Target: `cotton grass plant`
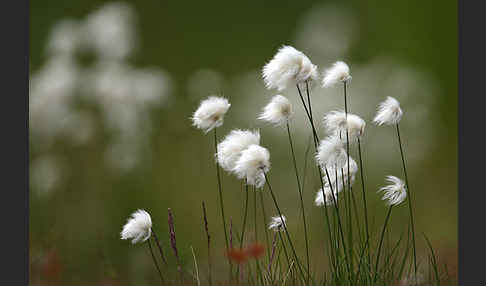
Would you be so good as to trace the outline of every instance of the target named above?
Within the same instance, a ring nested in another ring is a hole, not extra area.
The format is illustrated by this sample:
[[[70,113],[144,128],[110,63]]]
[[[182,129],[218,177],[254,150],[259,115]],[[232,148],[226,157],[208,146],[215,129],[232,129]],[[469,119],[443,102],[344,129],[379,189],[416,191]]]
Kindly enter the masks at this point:
[[[206,204],[202,201],[203,232],[194,237],[207,240],[208,264],[207,279],[201,279],[194,251],[191,245],[195,268],[193,274],[184,269],[176,245],[174,216],[169,208],[169,242],[176,258],[177,273],[172,273],[168,268],[160,269],[150,243],[152,233],[160,250],[161,259],[166,262],[160,243],[153,230],[151,217],[144,211],[135,212],[121,233],[122,239],[132,239],[132,243],[147,242],[162,283],[166,283],[163,277],[171,277],[173,283],[179,285],[200,284],[252,285],[415,285],[414,281],[424,281],[416,256],[415,233],[412,202],[399,127],[403,112],[397,99],[390,97],[378,105],[378,111],[373,120],[376,126],[387,125],[396,127],[402,166],[405,180],[392,176],[386,177],[388,184],[375,192],[371,191],[374,187],[366,187],[362,142],[365,138],[366,121],[356,113],[350,113],[348,91],[352,76],[348,64],[342,61],[337,61],[319,75],[318,69],[304,53],[288,45],[281,47],[272,59],[262,67],[262,80],[267,89],[281,91],[294,89],[308,121],[310,135],[314,144],[316,177],[311,178],[321,186],[315,194],[313,205],[306,205],[304,179],[299,175],[306,172],[298,169],[297,152],[291,129],[291,123],[295,110],[288,98],[280,94],[273,96],[265,107],[254,106],[260,112],[256,119],[275,128],[285,128],[290,151],[290,163],[295,174],[296,186],[288,186],[296,189],[299,200],[298,205],[304,231],[300,234],[291,232],[289,227],[299,224],[299,218],[293,216],[288,220],[282,213],[290,213],[279,204],[278,195],[285,191],[273,189],[270,180],[272,146],[260,146],[261,137],[260,130],[234,128],[219,142],[216,130],[223,125],[224,119],[231,105],[226,98],[211,96],[202,101],[191,117],[193,126],[205,133],[213,132],[219,203],[223,226],[221,235],[218,231],[209,232],[210,219],[206,212]],[[239,234],[232,218],[236,210],[230,210],[230,221],[226,222],[220,168],[244,185],[245,201],[241,203],[244,210]],[[310,85],[319,81],[322,88],[317,96],[327,96],[327,89],[343,86],[343,110],[329,110],[320,121],[314,118]],[[393,210],[403,212],[401,205],[406,202],[408,206],[409,225],[405,235],[391,245],[384,243]],[[322,208],[322,228],[326,234],[319,243],[319,249],[310,249],[306,208]],[[383,208],[388,208],[378,239],[373,236],[374,231],[369,223],[367,196],[377,196],[382,193]],[[245,241],[250,188],[253,192],[254,242]],[[431,254],[427,269],[436,273],[425,283],[440,285],[445,279],[440,275],[432,246],[426,238]],[[227,281],[214,272],[211,257],[227,258],[229,263]],[[266,248],[258,241],[257,194],[259,195],[264,218],[259,222],[265,226]],[[210,252],[215,248],[211,243],[213,236],[225,236],[225,251],[221,253]],[[322,251],[328,260],[328,269],[311,263],[310,256]],[[269,194],[272,200],[275,216],[266,218],[264,199]],[[293,240],[300,235],[304,238],[305,244],[305,253],[298,253]],[[322,122],[326,136],[320,136],[315,122]],[[283,165],[273,165],[272,169],[290,167]],[[358,155],[357,161],[350,155],[354,150]],[[360,186],[354,186],[359,173]],[[274,232],[270,244],[268,232]],[[263,258],[266,251],[268,261],[264,263]],[[370,164],[377,162],[372,158],[368,158]],[[229,233],[225,228],[229,222]]]

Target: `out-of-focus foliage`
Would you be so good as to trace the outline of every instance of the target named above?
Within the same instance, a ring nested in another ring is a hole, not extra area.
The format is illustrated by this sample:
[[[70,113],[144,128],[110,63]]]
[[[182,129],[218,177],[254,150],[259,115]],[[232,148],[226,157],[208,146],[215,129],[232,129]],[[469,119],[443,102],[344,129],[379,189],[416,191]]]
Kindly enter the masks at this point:
[[[52,0],[30,2],[30,78],[29,107],[30,147],[30,266],[32,286],[48,281],[68,285],[151,285],[158,282],[147,248],[133,245],[119,239],[119,233],[129,214],[140,207],[151,213],[154,226],[168,252],[167,207],[174,211],[178,245],[184,268],[191,270],[193,266],[191,245],[204,271],[206,254],[201,202],[205,199],[214,248],[214,271],[217,277],[226,275],[223,259],[224,243],[218,206],[212,137],[192,128],[189,117],[201,100],[214,92],[228,97],[232,105],[219,132],[220,138],[234,128],[260,128],[262,144],[270,150],[272,165],[270,175],[300,251],[304,247],[297,200],[285,130],[266,125],[255,118],[275,92],[264,89],[260,70],[282,44],[289,44],[304,52],[321,71],[339,59],[349,64],[353,78],[349,88],[349,108],[368,122],[363,141],[365,175],[370,201],[370,221],[376,237],[386,209],[376,193],[385,175],[402,173],[394,130],[370,124],[378,103],[389,95],[399,99],[404,113],[401,123],[411,186],[414,190],[417,232],[426,232],[442,261],[448,263],[450,274],[455,272],[457,253],[457,28],[455,0],[437,3],[418,1],[296,1],[284,4],[280,1],[193,1],[149,1],[121,2]],[[304,195],[311,233],[311,248],[319,250],[325,237],[319,209],[312,204],[318,187],[311,151]],[[339,88],[323,89],[315,83],[312,88],[313,107],[320,137],[325,135],[320,118],[328,111],[343,108],[342,92]],[[296,115],[292,123],[299,163],[302,168],[310,130],[295,90],[290,89],[282,93],[293,102]],[[240,229],[243,194],[241,183],[224,174],[223,185],[227,214]],[[397,234],[406,229],[407,211],[401,207],[394,214],[390,228]],[[323,251],[312,251],[311,262],[316,268],[327,263]],[[419,259],[427,259],[426,243],[419,239]],[[268,197],[266,223],[275,213]]]

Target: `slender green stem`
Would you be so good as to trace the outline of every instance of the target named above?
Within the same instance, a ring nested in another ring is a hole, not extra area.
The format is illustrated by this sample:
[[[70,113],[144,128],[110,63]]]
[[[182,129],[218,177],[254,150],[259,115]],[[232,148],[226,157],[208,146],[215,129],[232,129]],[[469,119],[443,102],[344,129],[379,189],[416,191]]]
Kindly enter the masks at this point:
[[[224,206],[221,181],[219,164],[216,161],[216,169],[218,185],[219,198],[221,213],[222,218],[223,230],[224,233],[226,250],[228,250],[229,249],[227,232],[226,227],[226,223],[224,210]],[[214,145],[215,153],[217,153],[218,152],[217,147],[217,128],[214,128]],[[229,270],[229,278],[231,282],[232,280],[232,269],[233,269],[231,260],[228,257],[228,262],[230,267]]]
[[[336,209],[337,216],[338,220],[338,226],[341,236],[341,241],[343,248],[347,268],[349,273],[350,273],[351,269],[349,263],[346,252],[346,247],[342,225],[339,213],[339,209],[337,201],[335,197],[334,192],[329,174],[327,168],[325,168],[325,172],[329,182],[331,182],[329,184],[331,191],[333,202]],[[323,191],[323,195],[325,199],[325,195]],[[337,181],[336,184],[337,186]]]
[[[262,210],[263,218],[263,222],[265,233],[266,244],[266,248],[269,249],[269,245],[268,232],[266,225],[266,214],[264,204],[263,194],[263,190],[259,192],[260,196],[260,201]],[[271,253],[267,252],[268,259],[270,262],[270,254]]]
[[[318,141],[319,143],[319,138],[316,131],[312,117],[312,115],[310,114],[308,109],[306,105],[299,86],[297,83],[296,87],[297,86],[298,93],[305,110],[310,123],[314,139],[314,143],[317,150]]]
[[[153,235],[161,257],[165,265],[167,266],[167,262],[165,258],[165,256],[162,249],[160,242],[154,230],[153,229],[152,227],[151,230],[151,231]]]
[[[244,240],[246,225],[248,209],[248,200],[249,194],[248,196],[249,191],[248,188],[248,184],[245,184],[245,205],[243,221],[242,232],[240,240],[240,249],[242,249],[243,244]]]
[[[157,262],[154,254],[152,248],[150,241],[150,239],[148,239],[147,242],[151,255],[152,258],[155,266],[158,272],[160,278],[162,282],[162,285],[166,285],[165,281],[162,274]]]
[[[412,234],[413,258],[415,275],[416,277],[417,272],[416,251],[415,236],[414,221],[413,216],[412,197],[411,192],[409,186],[408,178],[407,174],[405,161],[403,152],[401,139],[400,135],[399,126],[400,125],[396,124],[397,135],[399,144],[402,163],[405,179],[407,190],[408,202],[410,217],[411,228]]]
[[[242,231],[240,239],[240,247],[239,245],[240,251],[243,247],[244,237],[245,233],[247,217],[248,209],[248,200],[249,194],[248,196],[249,191],[248,189],[248,185],[245,181],[245,204],[243,222]],[[236,275],[238,277],[240,270],[240,266],[238,263]]]
[[[365,187],[363,169],[362,155],[360,139],[358,136],[358,148],[360,167],[360,172],[362,187],[362,192],[364,211],[365,224],[366,232],[366,240],[369,241],[369,232],[368,215],[366,198],[365,191]],[[371,261],[370,254],[370,250],[369,247],[367,252],[368,256],[368,261]]]
[[[306,248],[306,252],[307,274],[307,281],[309,281],[310,277],[310,269],[309,254],[308,237],[307,230],[306,219],[303,200],[301,185],[298,173],[297,165],[294,148],[293,147],[293,143],[291,134],[290,129],[289,122],[287,122],[286,127],[287,127],[287,131],[292,158],[297,183],[298,187],[298,191],[300,200],[300,205],[301,209],[304,228],[305,244]]]
[[[382,245],[385,233],[386,228],[390,217],[393,206],[394,205],[391,205],[388,210],[381,234],[378,249],[377,256],[375,264],[375,273],[373,283],[374,285],[376,282],[378,272],[378,268],[380,257]]]
[[[220,175],[220,171],[218,163],[216,163],[217,175],[218,186],[219,196],[220,205],[222,217],[223,231],[224,231],[225,239],[226,249],[228,249],[228,241],[226,227],[223,197],[222,192],[222,188]],[[214,130],[214,144],[215,152],[217,153],[217,131],[216,127]]]
[[[296,263],[298,267],[303,280],[305,281],[305,276],[302,270],[299,259],[297,255],[294,247],[289,233],[287,228],[286,223],[283,223],[283,226],[292,251],[296,261]],[[275,206],[278,212],[281,221],[284,221],[281,210],[280,209],[275,196],[268,179],[268,177],[265,172],[264,174],[266,183],[269,189]]]
[[[351,268],[353,268],[353,261],[352,257],[353,251],[352,243],[353,239],[352,228],[352,213],[350,197],[351,195],[351,188],[350,177],[351,179],[350,170],[350,157],[349,130],[346,124],[346,141],[347,163],[347,177],[348,189],[347,187],[348,195],[347,193],[348,201],[348,214],[349,236],[349,240],[350,246],[349,244],[350,258]],[[344,89],[344,97],[345,109],[345,113],[346,123],[347,121],[348,112],[347,97],[347,83],[345,80],[343,85]]]
[[[290,261],[287,250],[285,244],[285,243],[281,234],[280,231],[277,231],[282,245],[282,249],[283,248],[287,263],[287,264],[289,268],[291,264]]]

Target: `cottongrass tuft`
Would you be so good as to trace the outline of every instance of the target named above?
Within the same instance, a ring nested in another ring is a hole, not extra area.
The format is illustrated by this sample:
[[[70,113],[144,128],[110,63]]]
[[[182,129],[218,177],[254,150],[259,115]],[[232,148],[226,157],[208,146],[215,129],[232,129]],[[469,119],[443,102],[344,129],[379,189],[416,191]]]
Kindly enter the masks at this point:
[[[315,156],[316,160],[323,170],[324,169],[334,167],[340,168],[346,164],[347,160],[347,155],[345,150],[343,141],[336,136],[330,136],[325,139],[321,140],[320,144],[319,144],[317,152]]]
[[[387,176],[387,181],[391,184],[384,187],[380,188],[379,192],[383,192],[384,194],[382,198],[386,203],[386,204],[390,206],[393,205],[398,205],[402,203],[406,199],[407,195],[405,184],[402,180],[397,177],[393,176]]]
[[[271,100],[264,108],[263,112],[259,115],[258,119],[266,121],[271,123],[276,126],[280,126],[286,124],[293,114],[292,105],[289,100],[285,97],[281,95],[275,95]]]
[[[197,110],[193,113],[192,120],[195,127],[202,130],[206,133],[222,125],[224,120],[224,116],[230,107],[231,105],[225,97],[211,96],[201,102]]]
[[[343,111],[331,111],[324,116],[323,122],[326,128],[330,134],[346,140],[346,130],[348,130],[349,138],[350,141],[353,141],[363,136],[366,123],[362,118],[357,115],[348,113],[346,118],[346,113]]]
[[[338,197],[338,192],[337,194],[334,188],[333,192],[334,190],[334,198],[330,187],[328,183],[327,185],[324,186],[324,195],[321,187],[316,194],[315,203],[316,206],[323,206],[325,203],[328,207],[334,204],[335,200],[337,201]],[[324,201],[324,197],[325,195],[325,199]]]
[[[228,172],[232,173],[237,161],[241,157],[241,152],[247,148],[251,145],[260,145],[260,134],[258,130],[253,131],[236,129],[230,132],[217,146],[217,150],[216,157],[218,163],[222,168]]]
[[[278,51],[270,62],[265,65],[262,72],[265,85],[269,90],[275,88],[281,91],[292,86],[305,82],[305,81],[316,80],[318,76],[317,66],[313,64],[307,56],[301,52],[290,46],[283,46]]]
[[[376,125],[380,126],[384,124],[387,125],[394,125],[398,124],[402,117],[403,113],[401,109],[400,104],[394,97],[388,96],[385,101],[384,101],[379,104],[377,113],[373,121]]]
[[[241,155],[235,165],[233,171],[239,179],[246,179],[246,183],[249,185],[253,185],[258,188],[262,188],[265,183],[265,177],[264,173],[268,172],[270,168],[270,155],[269,151],[265,148],[258,145],[250,145],[248,148],[241,152]]]
[[[132,244],[144,242],[151,237],[151,231],[152,223],[150,214],[144,210],[140,209],[130,215],[132,216],[126,222],[121,233],[121,240],[131,239]]]
[[[279,231],[281,231],[283,228],[285,224],[286,227],[286,218],[283,214],[282,217],[278,216],[272,217],[268,228],[276,232]]]
[[[322,87],[326,88],[334,85],[340,82],[347,82],[351,80],[352,78],[349,72],[349,68],[347,64],[342,61],[338,61],[334,63],[332,67],[325,70],[322,82]]]

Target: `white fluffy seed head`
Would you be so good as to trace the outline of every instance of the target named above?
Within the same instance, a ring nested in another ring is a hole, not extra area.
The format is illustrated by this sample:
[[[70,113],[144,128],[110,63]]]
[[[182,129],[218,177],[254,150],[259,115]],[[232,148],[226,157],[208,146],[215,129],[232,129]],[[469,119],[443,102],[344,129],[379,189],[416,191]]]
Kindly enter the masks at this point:
[[[230,107],[231,105],[226,98],[214,96],[211,96],[201,102],[197,110],[193,113],[192,120],[195,127],[202,130],[206,133],[217,127],[221,126],[224,120],[224,116]]]
[[[240,156],[233,169],[233,171],[239,179],[246,179],[246,183],[249,185],[252,185],[258,188],[264,187],[265,181],[265,177],[264,173],[268,172],[270,168],[270,155],[269,151],[265,148],[258,145],[250,145],[248,148],[242,151]]]
[[[280,126],[286,124],[290,118],[293,114],[292,105],[289,100],[285,97],[281,95],[275,95],[268,104],[264,107],[263,112],[259,115],[258,119],[266,121],[275,125],[276,126]]]
[[[407,196],[405,184],[402,180],[394,176],[387,176],[387,181],[391,184],[384,187],[380,188],[379,192],[383,192],[384,196],[383,194],[382,200],[384,200],[385,201],[387,205],[398,205],[402,203],[406,198]]]
[[[324,196],[321,187],[316,194],[315,202],[316,206],[322,206],[325,204],[328,206],[334,205],[335,200],[337,203],[338,195],[333,189],[334,193],[334,198],[332,195],[331,189],[329,185],[325,185],[324,188]],[[325,195],[325,199],[324,201],[324,197]]]
[[[349,72],[349,68],[347,64],[342,61],[338,61],[334,63],[332,67],[325,70],[322,82],[322,86],[325,88],[330,87],[340,82],[345,82],[350,81],[352,77],[351,76]]]
[[[260,134],[258,130],[253,131],[247,130],[243,130],[235,129],[230,132],[217,146],[217,152],[215,155],[218,163],[222,168],[228,172],[232,172],[238,160],[241,155],[241,152],[247,148],[251,145],[260,145]]]
[[[347,160],[347,156],[346,152],[344,148],[344,142],[336,136],[330,136],[320,142],[316,156],[315,155],[316,160],[322,169],[327,168],[335,167],[340,168],[346,164]]]
[[[376,125],[395,125],[399,123],[403,114],[401,109],[400,104],[394,97],[388,96],[387,99],[379,104],[377,113],[373,121]]]
[[[126,224],[125,224],[121,233],[121,239],[125,240],[126,239],[132,239],[132,244],[146,241],[151,235],[151,229],[152,225],[151,216],[145,210],[139,209],[131,215]]]
[[[269,225],[269,229],[271,229],[276,232],[284,230],[284,224],[286,227],[286,218],[283,214],[282,217],[278,216],[272,217]]]
[[[324,116],[323,122],[327,130],[330,134],[338,137],[345,141],[346,139],[346,129],[348,130],[349,138],[350,142],[355,140],[363,135],[366,123],[363,119],[356,115],[348,113],[346,121],[346,115],[344,111],[331,111]]]
[[[328,178],[325,170],[323,170],[324,176],[323,178],[326,186],[330,186],[328,185],[331,184],[334,191],[341,191],[343,188],[343,179],[346,187],[347,187],[348,181],[348,171],[347,158],[346,162],[343,166],[336,169],[335,167],[327,167],[327,172],[329,175],[330,181]],[[358,170],[358,166],[355,160],[350,156],[349,159],[349,173],[351,174],[350,181],[351,186],[355,183],[356,174]],[[337,181],[335,180],[337,175]]]
[[[283,46],[278,51],[271,61],[264,66],[262,73],[265,85],[269,89],[277,88],[280,91],[297,84],[312,80],[316,80],[318,76],[317,66],[313,64],[307,56],[301,52],[290,46]]]

